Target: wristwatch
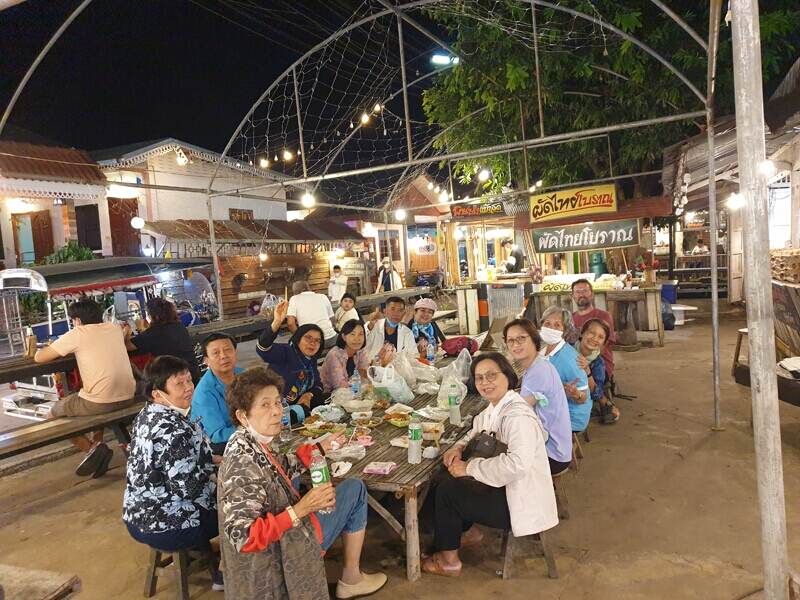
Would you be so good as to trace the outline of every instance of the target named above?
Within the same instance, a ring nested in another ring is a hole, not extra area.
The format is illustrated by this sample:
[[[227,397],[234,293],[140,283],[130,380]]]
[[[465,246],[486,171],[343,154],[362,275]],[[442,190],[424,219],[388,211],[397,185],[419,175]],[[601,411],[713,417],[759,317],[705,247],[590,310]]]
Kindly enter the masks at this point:
[[[289,515],[292,521],[292,527],[297,527],[301,522],[300,518],[297,515],[293,507],[294,506],[289,505],[286,509],[286,511]]]

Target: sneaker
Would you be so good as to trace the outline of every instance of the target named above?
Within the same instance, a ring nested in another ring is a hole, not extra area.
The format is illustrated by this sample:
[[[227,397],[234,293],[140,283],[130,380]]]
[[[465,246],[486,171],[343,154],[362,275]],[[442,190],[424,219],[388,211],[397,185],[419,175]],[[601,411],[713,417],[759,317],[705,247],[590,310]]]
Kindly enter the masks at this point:
[[[104,444],[102,444],[105,449],[104,453],[97,468],[93,474],[91,478],[98,478],[103,476],[107,471],[111,460],[113,456],[113,451]]]
[[[78,466],[75,471],[75,474],[79,476],[84,477],[91,475],[96,472],[106,453],[106,451],[110,451],[106,444],[100,443],[89,451],[83,460]]]
[[[339,580],[337,584],[336,593],[336,599],[343,600],[371,595],[379,590],[387,583],[387,576],[382,573],[371,574],[363,573],[361,581],[355,584],[347,584]]]
[[[212,582],[212,591],[220,592],[224,592],[224,583],[223,574],[220,570],[216,570]]]

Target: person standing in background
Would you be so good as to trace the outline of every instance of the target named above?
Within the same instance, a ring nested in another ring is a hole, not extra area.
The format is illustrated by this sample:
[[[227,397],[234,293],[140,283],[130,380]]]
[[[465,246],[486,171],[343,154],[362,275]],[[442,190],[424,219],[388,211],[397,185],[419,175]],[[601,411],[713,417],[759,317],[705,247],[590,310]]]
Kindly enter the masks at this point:
[[[332,270],[333,274],[328,285],[328,296],[331,302],[339,302],[347,290],[348,278],[347,276],[343,274],[341,267],[339,265],[335,265]]]
[[[375,294],[376,293],[395,291],[403,288],[404,286],[400,276],[394,268],[391,261],[388,257],[384,257],[382,261],[382,265],[378,271],[377,278],[378,283]]]

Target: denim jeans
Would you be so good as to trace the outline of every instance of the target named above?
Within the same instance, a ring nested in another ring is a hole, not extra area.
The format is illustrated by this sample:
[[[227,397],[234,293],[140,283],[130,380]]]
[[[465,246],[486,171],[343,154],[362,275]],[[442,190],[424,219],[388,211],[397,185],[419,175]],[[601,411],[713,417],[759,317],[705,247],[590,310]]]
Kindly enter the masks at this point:
[[[335,486],[336,498],[336,506],[333,512],[325,514],[315,513],[320,523],[323,536],[322,549],[327,550],[339,536],[342,532],[353,533],[366,529],[367,519],[367,491],[363,481],[356,479],[347,479]]]
[[[217,511],[209,511],[199,507],[200,516],[199,521],[199,526],[190,528],[155,533],[149,532],[144,532],[126,522],[127,528],[131,536],[137,541],[156,549],[169,552],[185,549],[210,549],[209,540],[218,536],[218,524]]]

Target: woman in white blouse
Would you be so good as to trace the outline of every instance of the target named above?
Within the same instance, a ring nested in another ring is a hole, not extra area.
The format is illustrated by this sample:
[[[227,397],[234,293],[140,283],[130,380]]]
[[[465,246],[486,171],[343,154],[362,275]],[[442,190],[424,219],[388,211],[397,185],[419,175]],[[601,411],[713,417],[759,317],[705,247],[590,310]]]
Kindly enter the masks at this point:
[[[518,378],[508,360],[499,353],[491,352],[477,356],[471,364],[471,377],[476,389],[489,404],[474,420],[471,432],[444,454],[443,461],[450,474],[437,486],[435,494],[435,553],[423,560],[422,570],[428,573],[453,577],[460,575],[462,565],[457,551],[463,545],[475,545],[481,542],[482,534],[472,525],[476,523],[499,529],[511,529],[514,536],[526,536],[550,529],[558,523],[557,508],[545,445],[546,435],[533,409],[514,389],[518,386]],[[483,458],[466,456],[465,448],[471,440],[487,439],[486,435],[494,437],[500,444],[494,456]]]

